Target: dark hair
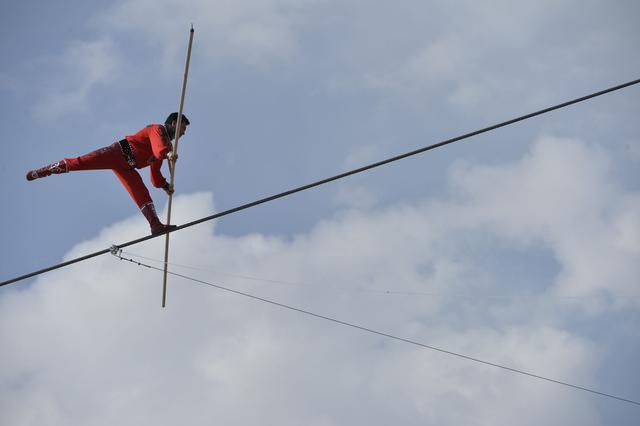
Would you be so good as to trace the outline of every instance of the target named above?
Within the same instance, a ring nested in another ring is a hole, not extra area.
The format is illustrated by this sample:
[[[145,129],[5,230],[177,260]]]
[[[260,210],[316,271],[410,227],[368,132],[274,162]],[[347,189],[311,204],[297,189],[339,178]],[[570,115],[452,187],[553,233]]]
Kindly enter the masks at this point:
[[[177,112],[173,112],[166,118],[165,123],[166,125],[170,125],[172,122],[177,121],[179,113]],[[182,122],[186,124],[187,125],[191,124],[190,123],[187,117],[183,114],[182,115]]]

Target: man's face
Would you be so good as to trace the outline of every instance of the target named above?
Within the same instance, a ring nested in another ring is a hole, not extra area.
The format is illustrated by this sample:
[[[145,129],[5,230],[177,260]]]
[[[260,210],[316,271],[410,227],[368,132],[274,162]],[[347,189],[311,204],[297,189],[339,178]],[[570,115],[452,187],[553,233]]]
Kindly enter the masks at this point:
[[[180,138],[181,137],[185,134],[187,125],[184,121],[181,121],[181,128],[179,134]],[[177,121],[175,121],[172,123],[174,128],[176,128],[177,124]]]

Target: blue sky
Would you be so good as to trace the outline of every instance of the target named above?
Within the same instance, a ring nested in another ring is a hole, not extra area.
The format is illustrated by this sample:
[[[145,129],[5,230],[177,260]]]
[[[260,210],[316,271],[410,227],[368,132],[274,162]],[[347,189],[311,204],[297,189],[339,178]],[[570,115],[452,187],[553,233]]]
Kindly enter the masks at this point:
[[[147,234],[147,225],[112,172],[80,172],[27,183],[26,170],[101,147],[164,117],[178,107],[189,25],[196,29],[185,110],[192,124],[180,144],[173,218],[181,223],[639,77],[636,51],[638,4],[630,1],[457,2],[423,1],[378,2],[318,0],[172,1],[129,0],[114,2],[26,2],[8,7],[1,19],[0,112],[5,118],[5,160],[0,166],[3,195],[0,277],[6,279]],[[594,100],[175,234],[171,258],[179,272],[442,348],[635,400],[640,399],[638,370],[640,302],[640,215],[638,90],[637,86]],[[640,411],[635,407],[348,330],[172,278],[167,309],[160,309],[161,276],[107,256],[0,289],[0,424],[190,423],[277,424],[606,424],[635,425]],[[152,259],[162,259],[163,242],[154,240],[128,251]],[[163,191],[150,189],[159,210],[167,203]]]

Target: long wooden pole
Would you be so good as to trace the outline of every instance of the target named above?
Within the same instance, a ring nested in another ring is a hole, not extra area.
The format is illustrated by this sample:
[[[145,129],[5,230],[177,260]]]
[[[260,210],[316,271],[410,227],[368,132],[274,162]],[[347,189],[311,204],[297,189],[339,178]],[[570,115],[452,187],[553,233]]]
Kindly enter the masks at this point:
[[[190,60],[194,33],[193,24],[190,30],[190,34],[183,80],[181,97],[175,133],[175,143],[173,149],[173,153],[177,155],[183,111]],[[162,308],[166,307],[167,274],[167,272],[169,249],[169,240],[170,234],[167,232],[165,243],[164,271],[163,280]],[[173,188],[175,176],[175,162],[173,165],[169,161],[170,175],[170,188]],[[172,199],[172,194],[169,194],[168,207],[168,212],[166,224],[170,224],[171,219]]]

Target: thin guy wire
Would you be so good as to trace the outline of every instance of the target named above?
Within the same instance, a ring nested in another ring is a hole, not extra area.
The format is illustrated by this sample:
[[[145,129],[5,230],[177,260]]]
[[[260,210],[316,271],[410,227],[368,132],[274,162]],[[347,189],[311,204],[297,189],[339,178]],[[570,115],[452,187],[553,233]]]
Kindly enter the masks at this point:
[[[493,125],[409,152],[374,163],[315,182],[264,198],[212,215],[181,225],[167,232],[154,235],[150,235],[118,245],[119,248],[123,248],[165,235],[166,233],[175,232],[199,224],[263,204],[281,198],[334,181],[397,161],[412,156],[500,128],[578,103],[638,84],[640,79],[637,79],[596,92],[540,110]],[[112,250],[108,248],[99,251],[4,281],[0,282],[0,287],[64,267],[108,253]]]
[[[321,289],[326,292],[327,287],[324,285],[277,280],[237,274],[196,266],[188,265],[172,262],[166,262],[168,266],[222,275],[234,278],[257,282],[278,284],[292,287],[308,289]],[[352,293],[364,293],[392,295],[426,296],[430,297],[445,298],[447,295],[441,293],[404,290],[381,290],[356,288],[348,286],[343,286],[335,285],[332,287]],[[463,297],[474,300],[481,299],[514,300],[528,301],[528,299],[520,294],[516,295],[480,294],[462,294],[452,294],[457,298]],[[126,251],[121,251],[121,254],[126,255],[164,265],[166,263],[162,260],[148,257]],[[587,296],[554,296],[554,299],[581,300],[586,300],[591,298]]]
[[[361,326],[309,311],[243,292],[170,271],[167,273],[188,280],[209,286],[279,307],[356,329],[370,333],[435,351],[467,360],[486,365],[549,382],[560,385],[635,405],[640,407],[640,402],[598,391],[588,388],[557,380],[522,370],[494,363],[422,343],[375,330],[367,327]],[[159,268],[126,258],[112,251],[112,254],[120,259],[142,266],[162,272],[165,270]]]
[[[230,273],[201,267],[181,264],[172,262],[165,263],[170,266],[204,272],[212,273],[240,279],[258,282],[278,284],[294,287],[307,289],[320,287],[319,285],[306,283],[277,280],[250,276]],[[351,292],[357,292],[383,294],[416,295],[433,296],[438,297],[443,295],[436,293],[409,291],[385,290],[357,289],[351,287],[339,286],[335,287]],[[157,263],[166,264],[161,260],[148,257],[125,251],[121,251],[122,254],[127,255]],[[504,296],[484,296],[491,298],[495,297],[500,298]],[[322,289],[327,289],[323,285]],[[475,294],[473,297],[477,297]]]

